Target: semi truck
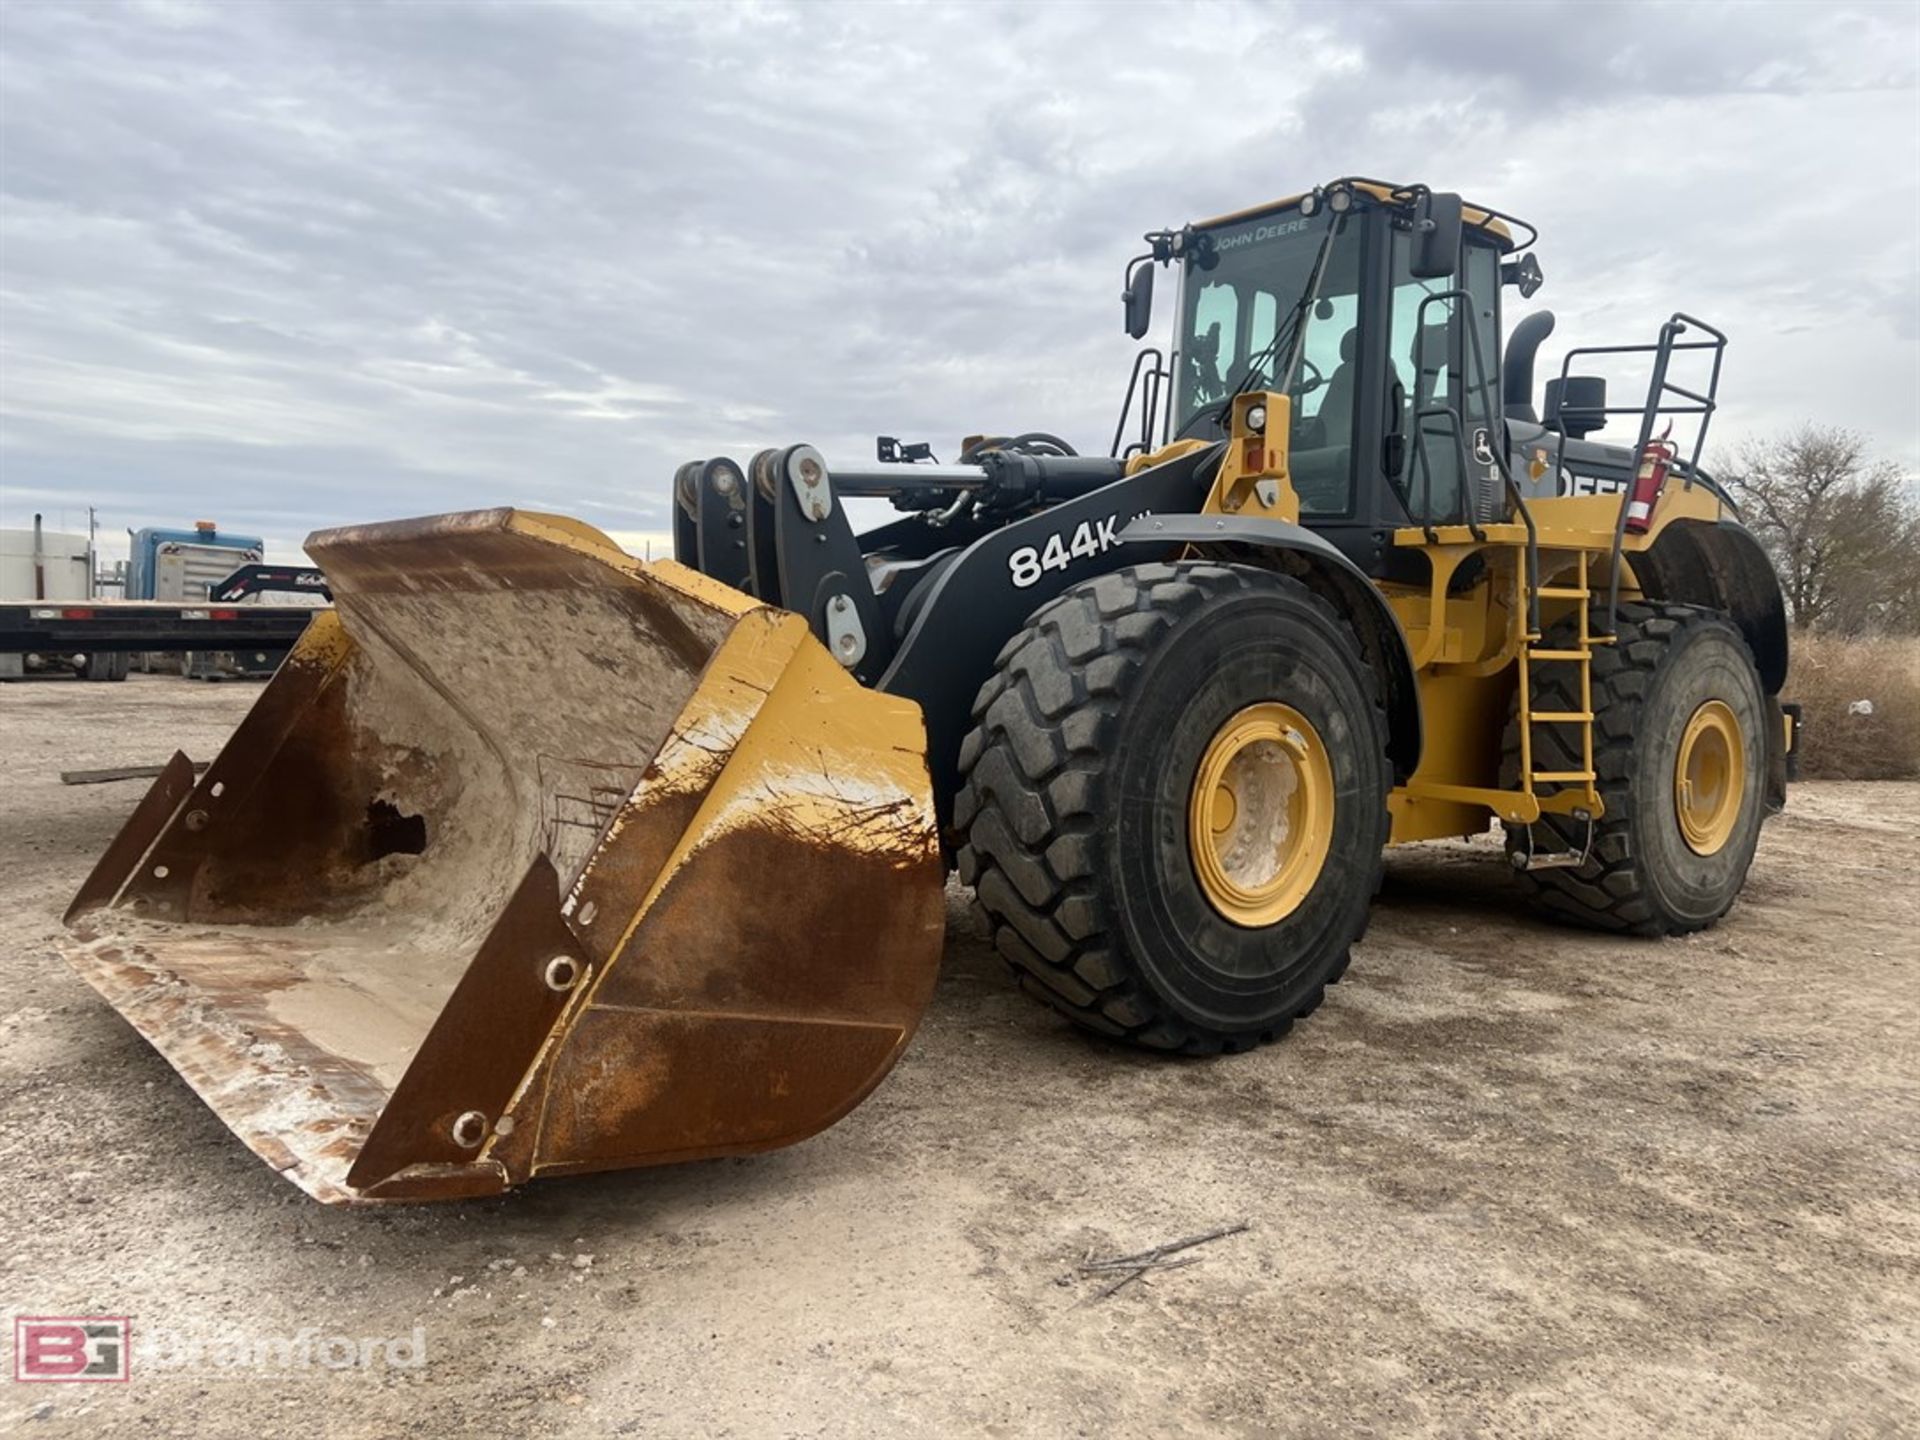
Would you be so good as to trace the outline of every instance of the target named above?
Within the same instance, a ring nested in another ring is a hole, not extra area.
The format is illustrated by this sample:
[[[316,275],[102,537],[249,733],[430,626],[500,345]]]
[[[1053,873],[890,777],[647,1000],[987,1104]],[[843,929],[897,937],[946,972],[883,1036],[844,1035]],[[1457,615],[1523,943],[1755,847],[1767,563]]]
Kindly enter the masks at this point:
[[[0,531],[0,680],[59,674],[100,681],[124,680],[132,668],[206,678],[271,674],[316,611],[314,603],[266,604],[258,588],[247,598],[213,603],[236,572],[261,570],[265,546],[259,537],[228,535],[208,520],[187,529],[148,527],[130,533],[130,556],[118,579],[121,598],[106,598],[90,535],[48,530],[38,514],[31,529]]]

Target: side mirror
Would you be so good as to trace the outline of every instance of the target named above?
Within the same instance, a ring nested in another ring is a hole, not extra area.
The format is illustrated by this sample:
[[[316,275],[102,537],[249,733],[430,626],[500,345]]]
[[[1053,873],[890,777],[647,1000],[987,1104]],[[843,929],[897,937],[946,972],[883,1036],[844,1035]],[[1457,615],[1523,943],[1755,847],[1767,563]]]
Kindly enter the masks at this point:
[[[1125,311],[1125,324],[1127,333],[1134,341],[1144,338],[1150,329],[1154,280],[1154,264],[1149,256],[1137,263],[1130,275],[1122,297]]]
[[[1410,275],[1417,280],[1451,278],[1458,265],[1462,234],[1462,202],[1459,193],[1428,193],[1420,196],[1415,209],[1413,250],[1410,267]]]

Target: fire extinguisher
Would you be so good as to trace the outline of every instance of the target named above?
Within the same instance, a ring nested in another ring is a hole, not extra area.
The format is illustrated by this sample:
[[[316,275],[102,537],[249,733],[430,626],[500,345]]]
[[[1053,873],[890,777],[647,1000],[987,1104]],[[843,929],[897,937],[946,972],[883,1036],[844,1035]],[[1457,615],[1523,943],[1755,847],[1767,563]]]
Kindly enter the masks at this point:
[[[1668,440],[1672,428],[1670,422],[1663,435],[1648,441],[1641,453],[1628,504],[1625,528],[1632,533],[1646,533],[1650,527],[1651,514],[1678,450]]]

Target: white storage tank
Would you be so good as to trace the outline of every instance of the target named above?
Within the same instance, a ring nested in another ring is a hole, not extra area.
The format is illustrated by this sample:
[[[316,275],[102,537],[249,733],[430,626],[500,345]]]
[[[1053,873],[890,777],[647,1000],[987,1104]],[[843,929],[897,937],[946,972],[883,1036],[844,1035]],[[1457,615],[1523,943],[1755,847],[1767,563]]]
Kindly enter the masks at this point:
[[[39,528],[0,530],[0,600],[85,601],[94,598],[92,553],[87,535]],[[41,674],[77,674],[91,679],[118,680],[127,675],[128,659],[124,654],[0,654],[0,681]]]
[[[0,599],[86,600],[93,597],[90,543],[86,534],[34,529],[0,529]]]

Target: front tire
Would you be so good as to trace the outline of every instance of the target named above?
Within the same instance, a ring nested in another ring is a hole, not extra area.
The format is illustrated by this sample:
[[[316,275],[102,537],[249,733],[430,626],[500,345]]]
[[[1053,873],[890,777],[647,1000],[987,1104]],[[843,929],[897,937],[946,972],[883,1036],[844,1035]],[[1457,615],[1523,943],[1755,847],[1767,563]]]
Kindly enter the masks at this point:
[[[1349,625],[1300,581],[1262,570],[1204,562],[1134,566],[1078,585],[1040,609],[1008,644],[975,706],[976,727],[963,745],[955,823],[965,837],[957,861],[999,948],[1027,992],[1084,1027],[1151,1048],[1201,1054],[1244,1049],[1282,1036],[1343,972],[1379,884],[1391,773],[1380,688]]]
[[[1684,605],[1633,603],[1620,605],[1616,641],[1593,649],[1594,760],[1605,813],[1594,827],[1591,856],[1583,866],[1522,872],[1521,881],[1535,907],[1555,918],[1602,930],[1649,935],[1680,934],[1707,928],[1727,912],[1745,883],[1765,813],[1767,700],[1750,650],[1733,622],[1718,612]],[[1535,764],[1540,769],[1579,769],[1577,734],[1569,727],[1542,724],[1535,729]],[[1542,665],[1537,710],[1577,710],[1579,702],[1577,667],[1565,662]],[[1543,815],[1536,828],[1552,835],[1549,844],[1577,852],[1585,841],[1583,821]],[[1506,735],[1507,772],[1517,782],[1519,734],[1511,722]],[[1508,852],[1519,853],[1526,842],[1523,829],[1508,826]],[[1573,644],[1571,624],[1545,643],[1562,649]]]

